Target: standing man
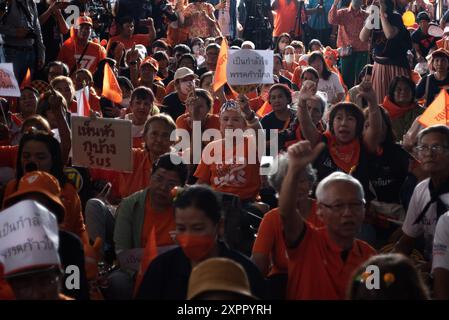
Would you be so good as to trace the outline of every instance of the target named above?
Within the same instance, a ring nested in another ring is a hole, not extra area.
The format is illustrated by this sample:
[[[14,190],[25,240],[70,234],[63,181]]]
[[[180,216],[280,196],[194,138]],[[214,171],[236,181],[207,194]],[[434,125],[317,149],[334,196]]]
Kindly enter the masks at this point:
[[[72,37],[65,41],[58,55],[58,60],[63,62],[69,66],[71,76],[76,70],[83,68],[88,69],[92,74],[97,70],[97,66],[100,61],[106,58],[106,50],[100,45],[91,41],[90,38],[92,33],[93,23],[92,19],[87,16],[80,16],[77,20],[76,26],[77,26],[76,36]]]
[[[349,7],[337,10],[342,0],[335,0],[329,12],[328,19],[330,24],[339,26],[337,42],[337,47],[341,49],[340,55],[341,59],[341,69],[344,82],[349,88],[353,87],[358,76],[363,67],[369,62],[368,49],[369,42],[367,41],[362,42],[359,38],[359,32],[363,27],[368,14],[361,9],[362,0],[352,0]]]
[[[333,0],[310,0],[306,7],[309,17],[308,24],[310,28],[310,39],[319,39],[324,46],[330,45],[330,38],[332,31],[332,27],[328,21],[328,14],[333,4]]]
[[[13,63],[14,73],[19,84],[21,83],[26,74],[28,67],[33,75],[35,71],[43,68],[45,63],[45,48],[43,41],[36,4],[33,0],[7,0],[8,11],[0,18],[0,32],[3,36],[4,42],[3,46],[4,48],[5,62]]]
[[[412,43],[416,53],[416,58],[418,62],[427,62],[426,57],[431,49],[436,49],[436,42],[440,39],[428,34],[429,24],[431,20],[429,14],[424,11],[418,14],[416,20],[419,25],[419,28],[411,34]]]

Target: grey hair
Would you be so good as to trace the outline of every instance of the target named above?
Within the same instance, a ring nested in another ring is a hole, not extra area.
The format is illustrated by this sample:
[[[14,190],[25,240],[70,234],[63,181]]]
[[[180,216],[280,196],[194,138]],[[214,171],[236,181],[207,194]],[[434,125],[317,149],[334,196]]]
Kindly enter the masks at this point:
[[[268,181],[270,186],[274,188],[276,192],[280,192],[283,181],[287,173],[289,158],[288,160],[288,155],[285,151],[276,157],[273,162],[273,167],[277,168],[276,172],[268,177]],[[315,171],[310,164],[305,169],[308,181],[309,180],[313,185],[316,181],[316,175]]]
[[[365,198],[365,195],[363,187],[357,179],[350,175],[343,172],[338,171],[332,173],[328,176],[319,182],[316,191],[316,197],[318,201],[323,200],[324,191],[331,183],[338,182],[346,182],[351,184],[356,187],[360,197],[363,199]]]

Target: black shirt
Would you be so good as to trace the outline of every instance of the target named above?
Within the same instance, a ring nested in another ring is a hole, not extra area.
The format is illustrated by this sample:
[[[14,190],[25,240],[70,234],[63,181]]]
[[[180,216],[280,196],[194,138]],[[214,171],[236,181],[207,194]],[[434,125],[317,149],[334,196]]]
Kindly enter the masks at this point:
[[[178,95],[177,92],[173,92],[165,97],[162,104],[163,104],[160,109],[161,113],[165,113],[171,116],[174,121],[176,122],[177,118],[180,116],[185,113],[186,108],[184,103],[180,100]]]
[[[322,141],[327,145],[324,149],[316,159],[313,164],[313,168],[317,170],[317,182],[321,181],[332,173],[338,171],[343,171],[336,164],[333,160],[331,155],[327,146],[329,143],[325,135],[322,135]],[[372,194],[369,189],[368,170],[367,166],[368,164],[368,153],[364,147],[363,142],[360,142],[360,154],[357,166],[354,171],[351,175],[357,179],[362,184],[365,193],[365,197],[368,201],[372,199]]]
[[[294,119],[295,115],[293,110],[289,109],[290,113],[290,118],[286,121],[281,120],[277,118],[274,111],[271,112],[263,117],[260,122],[262,126],[262,128],[266,130],[266,137],[267,141],[269,140],[270,136],[270,129],[277,129],[280,131],[287,128],[288,127],[290,122]]]
[[[45,23],[41,25],[41,31],[43,39],[44,44],[46,49],[45,52],[46,52],[45,59],[46,57],[45,65],[49,62],[57,60],[58,53],[63,42],[63,35],[62,35],[55,18],[51,15]],[[43,14],[49,7],[45,1],[41,1],[37,4],[37,8],[39,16]]]
[[[373,29],[372,42],[373,54],[375,62],[384,65],[393,65],[405,68],[410,69],[408,61],[406,58],[407,51],[412,49],[412,44],[410,34],[403,24],[401,15],[396,12],[388,14],[392,16],[389,19],[390,24],[398,29],[397,35],[392,39],[387,39],[382,29]]]
[[[187,296],[188,283],[191,271],[191,264],[181,248],[176,248],[165,253],[159,256],[151,263],[144,276],[139,290],[135,299],[146,300],[185,300]],[[259,298],[263,298],[266,296],[264,279],[256,266],[247,258],[238,252],[231,249],[221,242],[219,242],[219,247],[220,257],[228,258],[240,264],[245,270],[247,274],[251,288],[252,293]]]
[[[67,231],[59,230],[59,247],[58,251],[64,271],[70,265],[77,266],[80,272],[80,288],[68,290],[65,284],[67,277],[71,275],[70,273],[66,274],[64,272],[62,283],[62,293],[77,300],[89,300],[89,286],[87,281],[85,268],[84,249],[81,240],[75,235]],[[71,283],[70,279],[68,283]]]
[[[370,154],[368,157],[369,161],[368,162],[367,171],[369,175],[369,180],[377,196],[378,201],[390,203],[400,203],[400,193],[402,185],[403,185],[408,174],[408,170],[410,158],[409,154],[405,151],[397,144],[387,144],[383,146],[383,151],[382,155],[378,155]]]
[[[436,47],[436,42],[440,39],[435,37],[434,37],[427,34],[426,36],[422,31],[420,27],[417,30],[413,32],[411,36],[412,42],[418,44],[420,50],[424,58],[425,57],[427,56],[431,48],[432,48]]]
[[[425,77],[421,79],[416,88],[416,98],[420,99],[424,97],[426,93],[427,78],[429,82],[427,97],[427,107],[433,101],[440,91],[441,87],[449,85],[449,72],[444,80],[436,80],[434,74],[430,75],[428,75]]]

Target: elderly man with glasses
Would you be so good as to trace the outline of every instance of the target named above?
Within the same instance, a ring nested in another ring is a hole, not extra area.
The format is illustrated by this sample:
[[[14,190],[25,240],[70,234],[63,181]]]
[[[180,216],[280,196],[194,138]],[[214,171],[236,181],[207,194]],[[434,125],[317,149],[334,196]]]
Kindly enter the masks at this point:
[[[415,187],[402,228],[403,234],[395,247],[395,251],[408,255],[417,247],[417,241],[419,237],[424,236],[424,257],[427,261],[431,261],[433,239],[437,222],[440,216],[449,210],[449,127],[442,125],[435,125],[427,128],[421,131],[418,136],[418,144],[415,150],[423,170],[429,177],[421,182]],[[428,270],[430,267],[430,263],[422,266],[422,270]]]
[[[308,212],[301,212],[297,208],[296,203],[298,196],[298,179],[309,163],[313,162],[325,146],[321,143],[312,148],[308,140],[298,142],[288,148],[289,162],[287,173],[282,184],[279,200],[279,205],[284,235],[288,256],[288,278],[287,299],[344,299],[347,287],[351,276],[358,266],[375,254],[375,250],[366,243],[355,238],[361,227],[365,214],[365,204],[363,188],[359,181],[346,173],[334,172],[322,180],[318,185],[316,190],[317,204],[317,214],[323,221],[325,227],[318,229],[304,220]]]

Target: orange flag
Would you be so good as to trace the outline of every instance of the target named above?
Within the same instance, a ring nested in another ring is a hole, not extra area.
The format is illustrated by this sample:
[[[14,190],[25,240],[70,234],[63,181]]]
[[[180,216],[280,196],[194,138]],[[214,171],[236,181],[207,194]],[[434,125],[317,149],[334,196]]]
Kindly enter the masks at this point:
[[[228,58],[228,47],[227,40],[224,38],[221,44],[221,46],[218,58],[215,72],[214,77],[213,90],[216,91],[221,87],[227,82],[226,69]]]
[[[106,98],[115,103],[121,103],[122,101],[122,92],[113,71],[108,63],[105,63],[104,70],[103,87],[102,92],[102,96]]]
[[[259,118],[265,117],[264,116],[272,111],[272,107],[270,103],[267,100],[257,111],[256,113]]]
[[[31,73],[29,68],[28,68],[24,79],[22,81],[20,88],[21,89],[25,88],[27,86],[31,86]]]
[[[150,235],[147,240],[141,260],[139,270],[137,274],[136,279],[134,290],[134,295],[135,297],[143,279],[144,275],[150,264],[153,259],[157,257],[158,253],[157,248],[156,235],[155,226],[152,227]]]
[[[426,127],[439,124],[445,125],[449,125],[449,120],[448,122],[449,114],[449,95],[445,89],[442,89],[438,95],[421,116],[418,121],[422,125]]]

